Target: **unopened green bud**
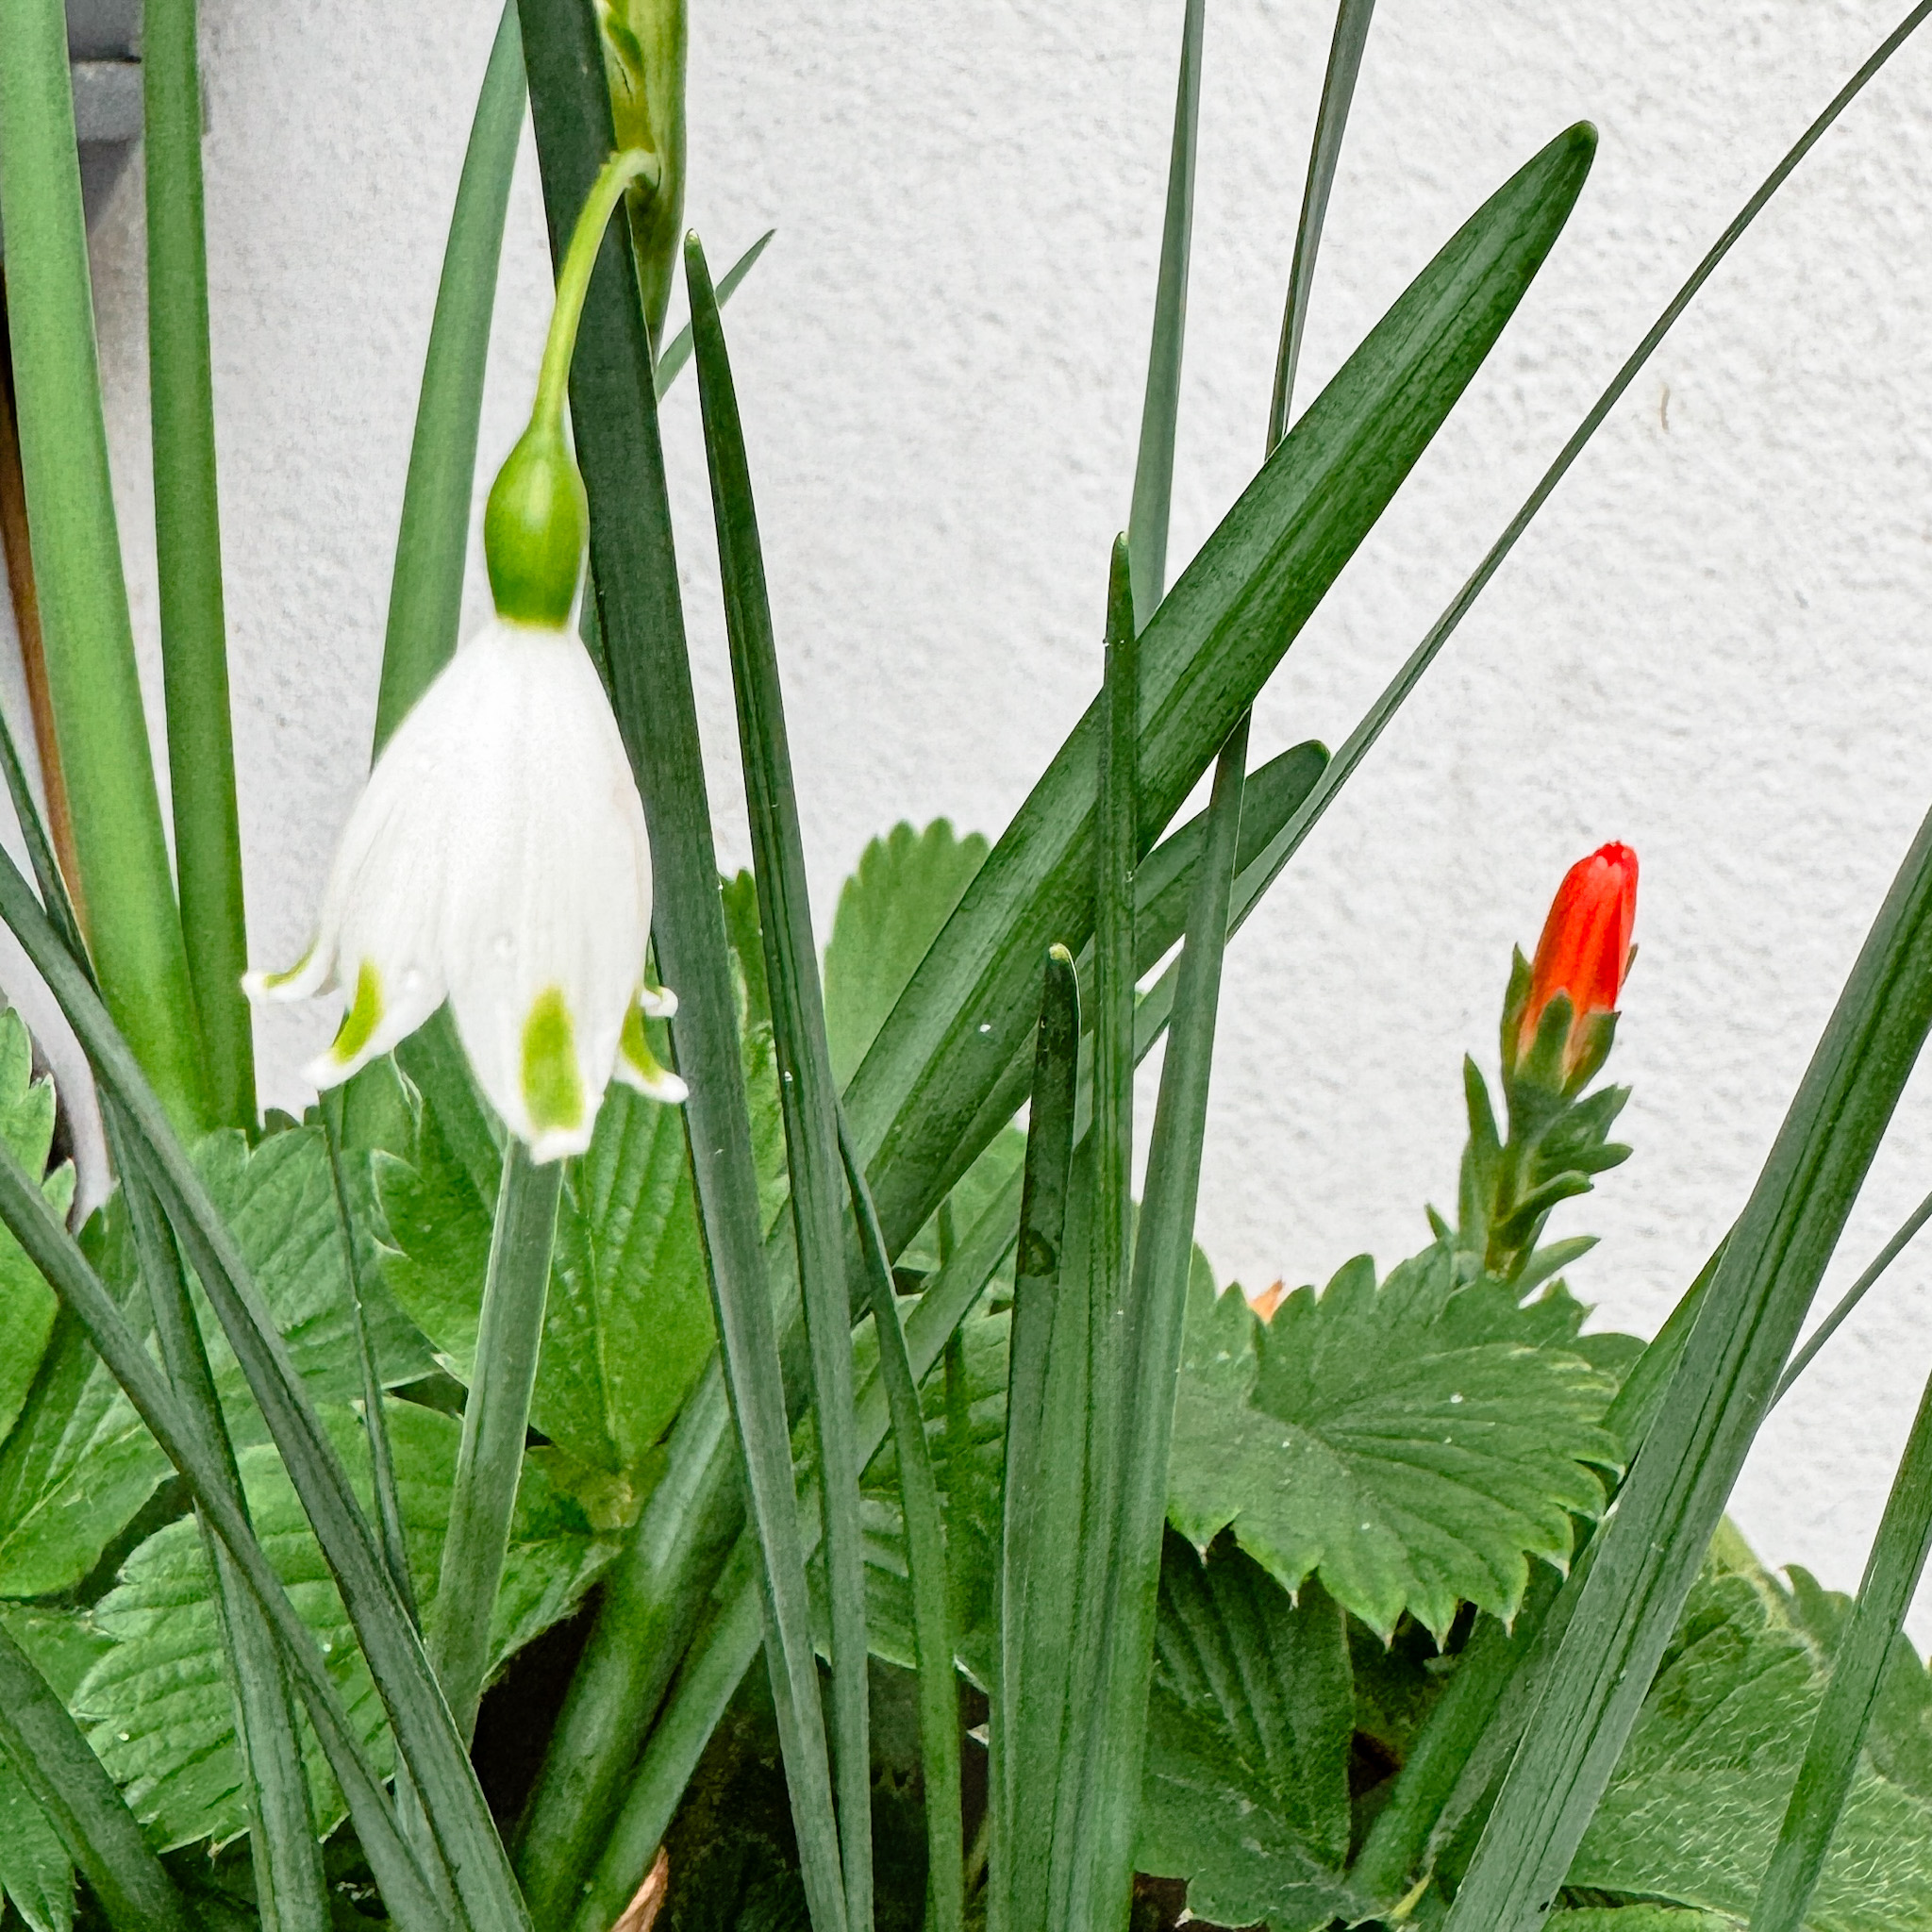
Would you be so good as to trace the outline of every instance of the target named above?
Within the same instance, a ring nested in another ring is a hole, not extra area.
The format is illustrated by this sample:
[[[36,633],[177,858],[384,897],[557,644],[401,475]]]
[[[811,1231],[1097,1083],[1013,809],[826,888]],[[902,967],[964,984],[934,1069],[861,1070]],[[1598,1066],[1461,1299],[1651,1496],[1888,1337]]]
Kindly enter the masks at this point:
[[[509,622],[559,628],[567,625],[577,589],[588,531],[588,507],[585,487],[558,424],[541,417],[530,425],[497,475],[489,495],[484,523],[484,547],[489,576],[498,613]]]

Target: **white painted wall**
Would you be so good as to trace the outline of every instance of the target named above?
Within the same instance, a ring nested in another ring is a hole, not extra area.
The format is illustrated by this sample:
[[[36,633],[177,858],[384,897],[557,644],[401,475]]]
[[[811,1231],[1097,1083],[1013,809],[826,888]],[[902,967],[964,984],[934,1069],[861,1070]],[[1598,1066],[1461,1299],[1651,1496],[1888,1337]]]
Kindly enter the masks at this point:
[[[1885,887],[1932,794],[1932,487],[1929,43],[1908,47],[1773,208],[1639,383],[1233,954],[1200,1233],[1224,1275],[1316,1280],[1365,1246],[1388,1263],[1422,1242],[1422,1202],[1453,1198],[1462,1049],[1488,1056],[1510,941],[1530,942],[1563,866],[1611,836],[1642,854],[1641,948],[1618,1056],[1637,1157],[1561,1224],[1607,1237],[1574,1279],[1608,1324],[1654,1327],[1740,1205]],[[1107,541],[1124,518],[1149,319],[1179,7],[1004,0],[891,8],[700,0],[693,8],[691,213],[720,266],[770,223],[779,237],[729,316],[766,536],[820,920],[864,840],[902,815],[997,831],[1093,689]],[[250,915],[260,958],[292,958],[366,754],[395,518],[443,230],[494,7],[204,3],[215,347]],[[1257,755],[1313,734],[1335,743],[1469,571],[1616,363],[1772,160],[1890,25],[1899,0],[1751,0],[1727,8],[1485,0],[1383,0],[1333,208],[1306,351],[1307,396],[1478,200],[1565,122],[1589,115],[1604,133],[1594,176],[1567,235],[1476,385],[1259,704]],[[1280,297],[1329,24],[1324,6],[1212,0],[1174,563],[1201,541],[1257,460]],[[1908,1256],[1765,1432],[1736,1505],[1762,1551],[1853,1588],[1932,1349],[1932,1252]],[[153,643],[140,186],[130,172],[98,221],[93,259],[128,557],[142,635]],[[723,850],[745,853],[693,391],[687,381],[668,407],[689,601]],[[516,431],[546,311],[539,206],[527,164],[512,208],[483,453],[491,466]],[[1932,1088],[1910,1091],[1825,1291],[1835,1295],[1932,1181]],[[295,1066],[329,1024],[322,1013],[263,1022],[266,1095],[299,1104]]]

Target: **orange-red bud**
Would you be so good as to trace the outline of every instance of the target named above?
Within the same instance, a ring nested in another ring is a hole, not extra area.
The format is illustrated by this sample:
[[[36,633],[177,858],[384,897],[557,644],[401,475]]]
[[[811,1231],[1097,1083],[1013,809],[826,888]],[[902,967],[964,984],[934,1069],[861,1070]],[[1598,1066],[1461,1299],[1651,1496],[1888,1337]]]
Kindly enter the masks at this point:
[[[1639,871],[1637,856],[1631,848],[1612,841],[1573,866],[1566,874],[1554,900],[1536,950],[1529,995],[1523,1016],[1517,1049],[1519,1056],[1528,1054],[1546,1007],[1560,992],[1568,995],[1574,1015],[1566,1065],[1582,1050],[1579,1024],[1593,1015],[1614,1010],[1631,949]]]

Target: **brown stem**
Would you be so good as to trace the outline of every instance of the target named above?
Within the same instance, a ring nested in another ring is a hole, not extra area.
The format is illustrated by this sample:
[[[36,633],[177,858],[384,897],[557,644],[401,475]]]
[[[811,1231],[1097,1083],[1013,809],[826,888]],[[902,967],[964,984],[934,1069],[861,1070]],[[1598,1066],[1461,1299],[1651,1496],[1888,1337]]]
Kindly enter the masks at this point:
[[[34,572],[16,414],[4,278],[0,278],[0,557],[4,557],[44,790],[50,838],[83,934],[88,932],[88,916],[76,858],[70,804],[57,740]]]

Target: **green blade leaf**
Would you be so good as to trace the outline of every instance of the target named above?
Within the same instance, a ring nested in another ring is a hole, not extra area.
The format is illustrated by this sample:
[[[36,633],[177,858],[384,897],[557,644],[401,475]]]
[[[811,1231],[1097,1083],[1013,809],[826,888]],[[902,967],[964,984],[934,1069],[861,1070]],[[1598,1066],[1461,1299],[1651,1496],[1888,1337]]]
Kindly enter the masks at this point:
[[[1752,1916],[1752,1932],[1799,1932],[1840,1829],[1859,1774],[1860,1759],[1910,1604],[1932,1545],[1932,1382],[1928,1382],[1890,1491],[1855,1607],[1833,1654],[1832,1670]]]
[[[109,1772],[132,1793],[156,1842],[163,1848],[232,1839],[244,1824],[233,1709],[224,1679],[222,1634],[201,1541],[185,1519],[160,1529],[139,1545],[94,1612],[93,1624],[112,1640],[71,1699]],[[374,1684],[325,1559],[271,1447],[242,1450],[240,1461],[250,1511],[266,1553],[323,1654],[358,1741],[384,1773],[394,1767],[394,1748]],[[520,1490],[501,1587],[491,1605],[488,1656],[490,1672],[572,1610],[597,1577],[612,1545],[594,1535],[575,1505],[549,1483],[539,1459],[529,1460]],[[416,1404],[391,1400],[387,1414],[399,1457],[399,1493],[413,1572],[433,1581],[440,1575],[461,1439],[458,1421]],[[324,1757],[311,1741],[305,1760],[320,1827],[331,1831],[343,1818],[343,1804]],[[332,1407],[325,1416],[359,1491],[369,1484],[366,1447],[354,1413]]]
[[[1567,1875],[1574,1886],[1671,1902],[1724,1914],[1734,1924],[1748,1915],[1824,1689],[1816,1654],[1757,1578],[1707,1572],[1694,1588],[1619,1764]],[[1932,1807],[1867,1769],[1857,1775],[1835,1846],[1804,1923],[1813,1932],[1886,1932],[1924,1920],[1932,1910]]]
[[[1228,912],[1242,807],[1249,730],[1244,715],[1218,758],[1206,841],[1195,874],[1174,1017],[1163,1064],[1134,1257],[1127,1341],[1128,1409],[1117,1552],[1106,1610],[1109,1653],[1105,1697],[1096,1708],[1087,1748],[1109,1773],[1096,1783],[1098,1914],[1108,1924],[1124,1906],[1131,1890],[1134,1827],[1140,1804],[1176,1394],[1194,1244],[1193,1233]]]
[[[1474,373],[1561,228],[1588,170],[1594,136],[1584,127],[1563,134],[1498,192],[1419,276],[1274,453],[1150,621],[1141,641],[1140,846],[1173,815]],[[918,1228],[973,1148],[959,1143],[1030,1029],[1032,965],[1049,942],[1082,945],[1091,929],[1095,708],[1076,727],[979,872],[854,1078],[846,1099],[890,1242],[895,1249]]]
[[[63,10],[58,0],[4,0],[0,33],[8,56],[0,68],[0,218],[8,236],[8,300],[22,454],[48,673],[72,815],[91,951],[106,1001],[177,1124],[195,1130],[212,1120],[193,995],[165,844],[138,678],[103,421]]]
[[[652,836],[658,966],[684,1001],[672,1035],[680,1069],[689,1082],[688,1131],[727,1388],[743,1459],[748,1509],[766,1557],[768,1654],[802,1841],[826,1831],[833,1811],[792,1478],[784,1387],[768,1285],[756,1164],[740,1063],[730,971],[655,404],[652,362],[627,228],[610,230],[591,283],[571,378],[572,418],[590,498],[592,580],[612,676],[612,697]],[[524,0],[525,51],[554,254],[558,251],[612,142],[609,101],[594,16],[570,0]],[[813,1911],[823,1932],[841,1932],[843,1898],[824,1896],[815,1859]],[[564,1899],[533,1881],[539,1911],[556,1911]],[[574,1889],[578,1875],[558,1871],[555,1882]]]
[[[764,956],[788,1153],[793,1237],[809,1346],[831,1641],[832,1732],[838,1807],[836,1844],[800,1834],[808,1893],[827,1890],[842,1870],[846,1923],[857,1932],[873,1923],[868,1653],[858,1509],[858,1466],[853,1432],[850,1324],[839,1167],[839,1120],[774,641],[742,429],[718,307],[700,242],[694,234],[686,242],[685,260],[720,560]]]
[[[687,324],[664,347],[658,360],[655,375],[656,391],[660,400],[691,357],[692,341],[691,325]],[[745,278],[776,233],[774,228],[767,230],[753,242],[717,282],[716,300],[721,311]]]
[[[431,326],[400,519],[375,729],[376,752],[453,654],[458,641],[484,376],[508,195],[526,97],[516,0],[506,1],[477,101],[454,208]]]
[[[963,1932],[965,1919],[959,1702],[948,1613],[949,1585],[945,1530],[918,1386],[913,1375],[889,1261],[849,1132],[841,1120],[841,1152],[858,1225],[869,1283],[881,1380],[887,1392],[898,1465],[914,1629],[919,1694],[921,1756],[928,1849],[929,1932]]]
[[[990,1803],[997,1807],[995,1832],[1000,1848],[990,1877],[1002,1923],[1026,1924],[1045,1905],[1053,1823],[1051,1778],[1058,1773],[1066,1719],[1065,1658],[1075,1587],[1073,1544],[1081,1500],[1082,1414],[1061,1397],[1080,1364],[1076,1351],[1085,1297],[1066,1280],[1080,1022],[1077,976],[1064,947],[1048,952],[1036,1034],[1033,1093],[1019,1216],[1002,1507],[999,1667],[990,1740]]]
[[[42,1814],[53,1823],[70,1858],[86,1878],[115,1932],[193,1932],[193,1922],[125,1805],[58,1695],[5,1627],[0,1627],[0,1756]]]
[[[1326,210],[1374,8],[1374,0],[1340,0],[1299,218],[1277,358],[1267,442],[1271,450],[1287,432],[1293,388]]]
[[[248,965],[223,593],[201,162],[203,121],[195,0],[155,0],[143,9],[142,40],[152,448],[160,625],[175,850],[187,962],[203,1039],[214,1120],[247,1128],[256,1124],[252,1016],[240,984]]]
[[[1141,622],[1151,615],[1164,593],[1179,391],[1183,355],[1197,152],[1205,0],[1186,0],[1160,258],[1128,534],[1134,612]]]
[[[1519,1751],[1449,1922],[1459,1932],[1540,1923],[1605,1789],[1728,1494],[1902,1087],[1932,1022],[1932,819],[1917,837],[1860,955],[1721,1264],[1569,1623],[1536,1724]]]
[[[1508,1621],[1521,1604],[1532,1555],[1560,1567],[1571,1556],[1571,1512],[1592,1518],[1604,1507],[1604,1486],[1590,1465],[1615,1467],[1622,1449],[1601,1425],[1613,1386],[1561,1341],[1543,1346],[1552,1314],[1573,1337],[1584,1312],[1577,1304],[1518,1307],[1508,1291],[1485,1283],[1456,1291],[1452,1256],[1440,1244],[1377,1282],[1367,1257],[1344,1266],[1319,1299],[1306,1287],[1286,1299],[1264,1325],[1235,1290],[1218,1297],[1198,1277],[1191,1290],[1169,1506],[1173,1524],[1203,1550],[1224,1526],[1288,1590],[1315,1573],[1333,1597],[1386,1638],[1406,1610],[1443,1639],[1461,1601]]]
[[[460,1736],[471,1738],[487,1673],[491,1622],[504,1570],[522,1471],[546,1303],[561,1174],[559,1162],[538,1165],[523,1141],[512,1140],[507,1154],[479,1317],[475,1373],[464,1406],[461,1442],[433,1617],[428,1621],[429,1658]]]

